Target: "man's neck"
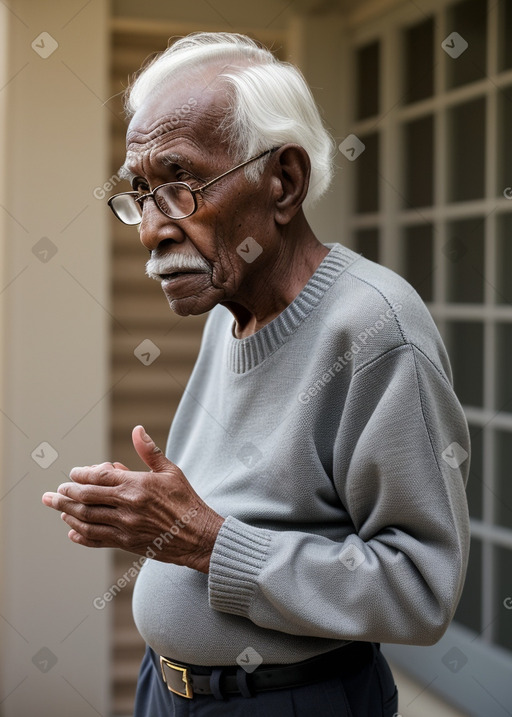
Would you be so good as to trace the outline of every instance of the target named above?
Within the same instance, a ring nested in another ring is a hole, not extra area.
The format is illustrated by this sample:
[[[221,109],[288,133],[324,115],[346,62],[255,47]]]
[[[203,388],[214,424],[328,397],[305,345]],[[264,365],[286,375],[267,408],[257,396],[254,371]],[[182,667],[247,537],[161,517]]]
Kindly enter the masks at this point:
[[[279,253],[277,259],[272,267],[259,269],[250,291],[251,303],[245,300],[220,302],[231,311],[235,319],[234,336],[239,340],[255,333],[279,315],[296,297],[307,283],[329,251],[315,236],[308,225],[308,231],[302,240],[296,243],[292,237],[282,238],[286,248]]]

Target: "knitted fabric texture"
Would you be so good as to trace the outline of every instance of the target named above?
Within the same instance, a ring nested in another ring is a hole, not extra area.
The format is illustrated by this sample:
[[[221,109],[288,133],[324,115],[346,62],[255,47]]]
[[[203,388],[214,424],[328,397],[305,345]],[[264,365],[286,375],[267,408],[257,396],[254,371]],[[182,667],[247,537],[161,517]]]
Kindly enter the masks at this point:
[[[141,635],[157,653],[180,661],[204,665],[236,664],[237,657],[250,647],[255,660],[268,664],[300,661],[354,640],[424,645],[437,643],[450,623],[461,594],[467,566],[470,531],[465,487],[469,468],[469,434],[464,414],[454,393],[448,357],[433,320],[417,293],[400,276],[335,243],[294,301],[271,322],[249,337],[235,339],[233,315],[220,304],[210,311],[204,330],[199,355],[171,426],[165,455],[180,467],[198,494],[225,519],[213,549],[209,575],[150,558],[141,570],[134,589],[133,616]]]

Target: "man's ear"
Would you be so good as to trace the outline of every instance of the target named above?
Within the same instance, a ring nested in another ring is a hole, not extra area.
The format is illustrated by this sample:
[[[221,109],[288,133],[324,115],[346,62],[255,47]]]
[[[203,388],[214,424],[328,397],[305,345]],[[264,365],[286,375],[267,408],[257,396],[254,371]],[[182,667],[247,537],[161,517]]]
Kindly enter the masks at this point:
[[[310,159],[305,149],[299,145],[289,143],[278,149],[273,158],[273,165],[272,182],[275,188],[275,198],[274,202],[275,212],[275,219],[278,224],[287,225],[300,209],[308,191],[311,168]]]

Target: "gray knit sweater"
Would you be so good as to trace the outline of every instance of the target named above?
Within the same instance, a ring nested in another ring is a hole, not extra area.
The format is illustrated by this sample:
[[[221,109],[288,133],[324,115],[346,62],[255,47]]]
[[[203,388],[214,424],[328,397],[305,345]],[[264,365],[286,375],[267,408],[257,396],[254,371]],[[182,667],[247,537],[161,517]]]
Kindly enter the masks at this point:
[[[210,312],[205,326],[199,355],[171,427],[166,455],[181,468],[199,495],[226,519],[214,546],[209,574],[149,559],[137,578],[133,602],[134,619],[142,636],[157,653],[193,664],[234,664],[241,652],[267,664],[299,661],[354,640],[431,645],[440,639],[453,616],[463,585],[469,552],[469,521],[465,491],[469,465],[469,439],[466,421],[453,389],[448,356],[428,311],[412,287],[395,273],[358,255],[339,244],[325,244],[330,250],[295,300],[271,322],[249,337],[235,339],[232,314],[220,304]]]

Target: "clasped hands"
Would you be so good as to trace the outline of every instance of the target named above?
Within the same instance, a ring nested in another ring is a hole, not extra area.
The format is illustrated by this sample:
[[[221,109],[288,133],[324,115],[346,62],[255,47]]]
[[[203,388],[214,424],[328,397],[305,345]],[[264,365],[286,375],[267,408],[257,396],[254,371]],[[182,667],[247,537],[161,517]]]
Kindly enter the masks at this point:
[[[131,471],[121,463],[109,463],[73,468],[69,475],[72,481],[61,484],[56,491],[43,494],[42,503],[61,512],[61,517],[71,528],[67,536],[78,544],[89,547],[115,547],[145,556],[151,548],[150,556],[161,561],[186,566],[208,574],[211,552],[224,518],[207,505],[196,493],[179,467],[169,461],[141,426],[136,426],[132,433],[133,446],[150,471],[146,472]]]

